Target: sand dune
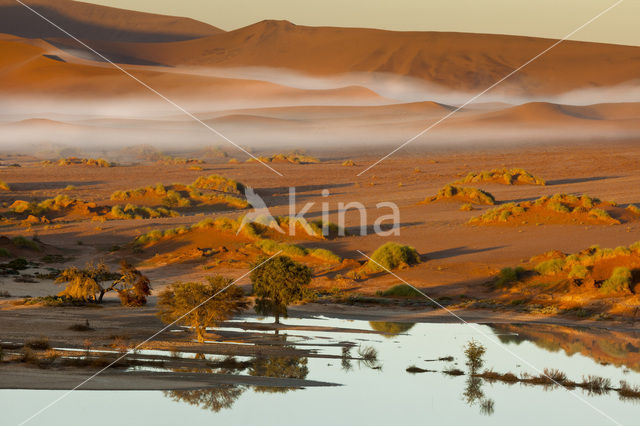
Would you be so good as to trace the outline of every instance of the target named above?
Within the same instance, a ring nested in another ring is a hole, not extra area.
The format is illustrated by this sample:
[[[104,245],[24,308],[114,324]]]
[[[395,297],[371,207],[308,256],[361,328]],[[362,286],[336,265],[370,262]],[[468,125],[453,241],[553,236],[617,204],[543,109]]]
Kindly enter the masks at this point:
[[[228,32],[192,20],[107,8],[66,0],[34,1],[39,10],[125,68],[139,79],[243,144],[341,144],[345,143],[392,144],[406,140],[442,118],[471,96],[502,78],[553,43],[547,39],[498,35],[425,32],[398,32],[357,28],[307,27],[284,21],[264,21]],[[74,143],[90,137],[103,144],[114,138],[121,142],[146,143],[149,139],[168,144],[179,138],[196,145],[210,141],[211,133],[116,68],[82,49],[74,42],[9,0],[0,2],[0,60],[0,96],[10,100],[13,106],[0,117],[4,123],[3,130],[23,141],[43,139]],[[432,131],[436,143],[512,140],[540,141],[571,137],[577,139],[639,137],[640,99],[636,100],[640,70],[640,47],[566,41],[516,74],[477,104],[469,105]],[[23,119],[48,119],[60,122],[51,122]],[[631,102],[613,103],[619,98]],[[96,128],[104,134],[95,137]]]
[[[187,65],[229,67],[259,67],[282,68],[312,75],[333,75],[354,72],[372,72],[389,73],[418,78],[424,81],[458,90],[475,90],[489,86],[554,43],[548,39],[499,35],[426,32],[396,32],[371,29],[298,26],[285,21],[264,21],[247,27],[194,40],[158,44],[100,43],[98,48],[113,54],[123,54],[143,60],[170,65]],[[578,88],[614,85],[637,79],[640,68],[640,48],[636,47],[567,41],[525,68],[500,89],[504,91],[525,95],[552,94]]]
[[[82,40],[97,40],[135,42],[155,42],[184,40],[213,35],[224,31],[210,25],[192,19],[152,14],[108,7],[68,0],[25,0],[25,3],[70,33]],[[0,27],[3,32],[30,38],[65,37],[63,33],[23,6],[13,0],[0,0]]]
[[[600,121],[631,120],[640,118],[640,103],[602,104],[583,106],[564,105],[545,102],[533,102],[510,107],[476,116],[471,119],[478,122],[517,123],[573,124],[589,121]]]
[[[268,20],[229,32],[189,19],[142,13],[64,0],[35,0],[29,2],[39,11],[110,58],[125,63],[199,66],[232,68],[247,67],[261,67],[293,71],[309,75],[326,76],[350,73],[386,73],[413,78],[450,89],[465,91],[482,89],[497,81],[554,43],[551,39],[498,35],[433,32],[398,32],[373,29],[299,26],[289,22]],[[638,80],[640,73],[640,47],[566,41],[529,65],[498,88],[502,92],[527,96],[556,94],[575,89],[612,86]],[[44,39],[63,49],[78,50],[78,44],[12,0],[0,0],[0,26],[3,32],[25,37]]]
[[[8,39],[0,40],[0,74],[3,78],[0,82],[0,93],[16,96],[50,96],[57,95],[72,99],[90,99],[120,97],[139,97],[155,102],[162,102],[135,81],[110,65],[83,61],[76,63],[61,61],[51,56],[66,56],[63,52],[46,43],[35,44],[23,39]],[[132,71],[136,76],[155,89],[178,100],[208,100],[212,104],[233,100],[245,100],[244,104],[273,105],[301,104],[316,103],[321,104],[332,103],[380,104],[390,102],[364,87],[352,86],[323,90],[310,90],[294,88],[263,81],[217,77],[171,72],[164,72],[163,68],[148,67],[144,69]]]

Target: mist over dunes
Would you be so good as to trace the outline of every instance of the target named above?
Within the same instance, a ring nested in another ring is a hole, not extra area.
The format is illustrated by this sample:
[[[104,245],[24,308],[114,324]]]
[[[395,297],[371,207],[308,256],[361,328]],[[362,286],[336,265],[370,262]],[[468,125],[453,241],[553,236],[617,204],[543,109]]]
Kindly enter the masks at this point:
[[[242,144],[258,146],[281,144],[310,148],[319,143],[328,146],[345,144],[400,144],[555,43],[548,39],[500,35],[424,32],[396,32],[371,29],[299,26],[286,21],[264,21],[229,32],[189,19],[123,10],[65,0],[37,1],[29,5],[141,80]],[[137,143],[145,132],[159,143],[169,143],[178,134],[185,143],[199,144],[223,142],[126,75],[16,2],[0,0],[0,95],[3,105],[0,127],[7,140],[15,139],[27,142],[75,143],[87,139],[106,144],[111,136]],[[550,142],[554,140],[635,139],[640,133],[640,47],[569,41],[562,43],[436,128],[415,144]]]

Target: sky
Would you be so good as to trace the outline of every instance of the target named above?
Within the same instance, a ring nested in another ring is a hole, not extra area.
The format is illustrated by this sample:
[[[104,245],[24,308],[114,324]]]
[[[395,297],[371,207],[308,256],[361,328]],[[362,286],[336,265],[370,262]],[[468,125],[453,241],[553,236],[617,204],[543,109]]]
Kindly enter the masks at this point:
[[[84,0],[91,3],[169,15],[190,17],[226,30],[233,30],[266,19],[285,19],[300,25],[323,26],[362,27],[406,31],[449,31],[521,35],[554,38],[563,38],[618,0],[321,0]],[[640,45],[640,27],[637,22],[640,15],[640,0],[624,0],[619,5],[574,35],[570,39],[632,45]]]

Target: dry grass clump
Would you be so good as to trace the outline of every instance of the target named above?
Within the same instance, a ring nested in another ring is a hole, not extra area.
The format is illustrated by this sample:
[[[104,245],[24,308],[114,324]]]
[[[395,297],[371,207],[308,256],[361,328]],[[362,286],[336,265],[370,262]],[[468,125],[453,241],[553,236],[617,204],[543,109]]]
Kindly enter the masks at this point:
[[[111,194],[111,200],[118,201],[125,201],[137,198],[153,196],[158,197],[164,197],[170,189],[162,184],[158,183],[155,187],[151,186],[144,187],[131,190],[126,190],[116,191]]]
[[[452,367],[450,367],[442,371],[443,374],[454,376],[460,376],[465,374],[465,372],[458,368]]]
[[[113,167],[114,164],[102,158],[89,158],[69,157],[61,158],[55,162],[46,160],[41,162],[42,165],[54,165],[62,166],[79,165],[99,167]]]
[[[599,376],[588,375],[587,377],[583,377],[582,382],[578,384],[581,387],[594,394],[602,394],[612,389],[611,384],[611,380],[608,378],[599,377]]]
[[[179,217],[180,215],[178,212],[162,207],[155,209],[149,207],[139,206],[128,204],[123,207],[119,205],[113,206],[107,217],[115,219],[143,219],[167,217]]]
[[[479,225],[497,223],[515,223],[519,224],[532,223],[586,223],[609,224],[620,224],[621,222],[610,215],[603,207],[612,207],[613,203],[606,203],[586,195],[578,196],[563,194],[556,194],[552,196],[543,196],[534,201],[528,201],[517,203],[508,203],[494,208],[477,217],[472,218],[468,223]]]
[[[156,162],[162,165],[185,165],[198,164],[202,164],[205,162],[200,159],[190,158],[176,157],[168,155],[162,155]]]
[[[449,184],[444,187],[435,195],[431,197],[427,197],[422,203],[427,203],[444,200],[458,200],[470,203],[493,205],[495,204],[495,198],[489,193],[476,188],[462,187]]]
[[[636,272],[640,267],[640,242],[636,242],[627,247],[621,246],[614,249],[595,246],[570,255],[555,251],[533,258],[531,261],[540,260],[533,268],[533,282],[544,283],[538,277],[548,277],[554,282],[559,284],[564,283],[572,285],[571,291],[576,292],[579,288],[586,292],[596,290],[603,295],[610,296],[632,296],[632,292],[638,292],[633,288],[638,279]],[[509,283],[518,281],[514,278],[521,276],[509,268],[505,268],[494,281],[498,283]],[[527,270],[519,268],[523,275]],[[494,284],[494,288],[500,288],[500,286]]]
[[[310,156],[300,152],[292,152],[285,154],[281,153],[275,154],[271,156],[258,156],[257,160],[254,158],[250,158],[245,162],[254,162],[258,161],[266,163],[274,163],[278,162],[283,163],[285,162],[297,164],[301,164],[320,163],[320,160],[312,156]]]
[[[619,394],[622,399],[640,399],[640,386],[635,385],[631,385],[625,381],[623,379],[620,383],[620,387],[618,391]]]
[[[54,198],[49,199],[39,202],[30,202],[22,200],[15,200],[8,208],[15,213],[23,214],[28,214],[38,216],[44,215],[48,213],[61,211],[75,207],[95,207],[94,203],[86,203],[77,199],[68,197],[67,195],[59,195]]]
[[[498,381],[506,383],[515,383],[521,381],[514,373],[508,372],[503,374],[496,372],[492,370],[486,370],[481,373],[474,376],[480,377],[490,382],[494,382]]]
[[[349,158],[342,163],[342,166],[355,166],[355,162]]]
[[[194,187],[200,189],[207,189],[226,193],[237,194],[242,194],[245,189],[245,185],[234,180],[218,175],[210,175],[205,177],[200,177],[191,185]]]
[[[461,211],[471,211],[475,210],[475,209],[471,203],[465,203],[461,205],[459,209]]]
[[[155,186],[150,186],[129,190],[114,191],[111,195],[111,200],[118,201],[140,200],[149,203],[154,203],[173,208],[184,208],[198,204],[223,203],[231,207],[240,208],[249,208],[249,202],[237,196],[243,194],[246,186],[234,180],[217,175],[201,176],[189,185],[175,184],[168,186],[159,183]]]
[[[370,260],[366,263],[364,269],[368,272],[381,272],[387,270],[402,269],[420,263],[420,256],[416,250],[412,247],[405,245],[398,244],[393,242],[388,242],[376,249],[372,255]]]
[[[9,191],[11,190],[10,185],[5,182],[1,180],[0,181],[0,190]]]
[[[21,200],[17,200],[8,207],[15,213],[18,214],[28,215],[26,221],[32,223],[48,223],[47,217],[71,215],[79,215],[85,217],[91,217],[95,220],[116,219],[142,219],[164,217],[174,217],[180,215],[176,212],[163,207],[155,209],[128,204],[124,206],[116,205],[110,208],[105,206],[98,206],[94,203],[84,201],[64,195],[59,195],[54,198],[45,200],[41,202],[29,202]]]
[[[153,243],[162,240],[196,231],[207,229],[213,229],[222,232],[237,233],[239,229],[241,235],[252,240],[255,246],[267,254],[273,254],[279,251],[286,255],[293,257],[310,257],[328,263],[338,263],[342,262],[342,258],[329,250],[321,248],[308,248],[295,244],[273,240],[264,236],[269,228],[269,226],[258,223],[246,223],[240,229],[242,222],[242,216],[236,220],[225,217],[220,217],[215,219],[209,218],[203,220],[189,227],[185,226],[163,230],[154,230],[139,236],[134,240],[134,244],[139,246]],[[284,218],[276,218],[280,225],[285,223]]]
[[[630,204],[626,207],[626,211],[627,210],[633,214],[636,215],[640,216],[640,208],[638,207],[634,204]]]
[[[494,169],[489,171],[473,172],[469,173],[466,177],[456,182],[461,184],[468,183],[493,182],[511,185],[517,184],[546,185],[546,183],[544,179],[537,177],[523,169],[519,168],[508,169],[504,168],[502,169]]]
[[[242,208],[249,208],[249,203],[236,195],[242,195],[245,189],[243,184],[219,175],[200,176],[191,185],[175,184],[168,186],[161,184],[123,191],[117,191],[110,195],[113,201],[143,200],[148,203],[159,203],[166,207],[189,207],[195,204],[204,203],[224,203],[231,207]]]
[[[319,260],[325,261],[329,263],[338,263],[342,262],[342,258],[329,250],[318,248],[306,248],[295,244],[280,242],[270,239],[260,239],[255,242],[255,245],[267,254],[273,254],[280,252],[284,255],[295,257],[300,257],[311,256]]]

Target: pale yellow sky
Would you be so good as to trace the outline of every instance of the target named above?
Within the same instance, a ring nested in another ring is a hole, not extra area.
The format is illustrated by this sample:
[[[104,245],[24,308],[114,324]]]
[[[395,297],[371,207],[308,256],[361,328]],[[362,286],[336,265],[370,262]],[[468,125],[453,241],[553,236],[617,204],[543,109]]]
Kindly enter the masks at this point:
[[[100,0],[84,0],[91,3],[164,14],[191,17],[226,30],[238,28],[265,19],[285,19],[301,25],[324,26],[364,27],[397,30],[429,30],[511,34],[558,38],[562,38],[609,6],[617,0],[321,0]],[[621,4],[576,34],[571,39],[633,45],[640,45],[640,0],[624,0]]]

